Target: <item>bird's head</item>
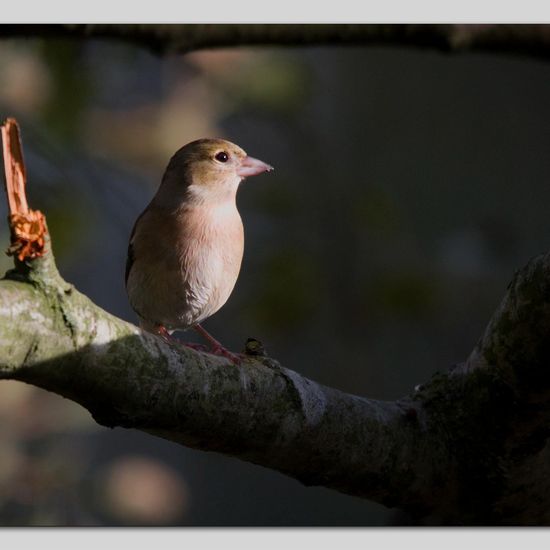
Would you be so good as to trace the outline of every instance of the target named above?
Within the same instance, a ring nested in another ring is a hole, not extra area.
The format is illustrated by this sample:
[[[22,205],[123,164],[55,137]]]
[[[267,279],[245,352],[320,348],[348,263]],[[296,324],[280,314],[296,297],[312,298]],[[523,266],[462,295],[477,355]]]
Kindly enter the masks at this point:
[[[271,166],[257,159],[248,156],[244,150],[235,144],[223,139],[201,139],[192,142],[179,149],[171,159],[165,173],[161,187],[170,192],[173,198],[183,192],[186,199],[202,202],[206,201],[223,200],[235,196],[239,184],[244,178],[273,170]]]

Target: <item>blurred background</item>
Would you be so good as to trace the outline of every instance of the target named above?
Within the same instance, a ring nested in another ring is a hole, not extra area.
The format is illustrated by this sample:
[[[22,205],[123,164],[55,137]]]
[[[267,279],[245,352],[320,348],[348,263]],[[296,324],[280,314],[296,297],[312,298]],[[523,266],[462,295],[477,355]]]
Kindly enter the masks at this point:
[[[451,56],[413,49],[364,47],[236,48],[158,57],[141,48],[111,41],[1,40],[0,46],[0,117],[16,116],[21,125],[28,172],[30,204],[46,213],[61,274],[103,308],[127,320],[136,321],[126,299],[123,281],[127,242],[134,221],[154,193],[170,156],[185,143],[201,137],[225,137],[276,168],[274,173],[245,181],[237,196],[246,231],[245,259],[237,286],[227,305],[204,325],[231,349],[240,350],[249,335],[258,338],[283,365],[329,386],[378,399],[395,399],[412,391],[415,385],[467,357],[499,302],[514,271],[550,246],[547,206],[550,196],[550,65],[535,60],[476,54]],[[355,526],[405,524],[409,518],[377,504],[321,488],[307,488],[281,474],[228,457],[193,450],[132,430],[100,428],[86,410],[63,398],[20,383],[3,381],[0,385],[0,525]],[[0,248],[8,247],[7,224],[0,224]],[[10,268],[11,260],[2,254],[0,271]],[[0,214],[5,220],[6,202],[0,200]]]

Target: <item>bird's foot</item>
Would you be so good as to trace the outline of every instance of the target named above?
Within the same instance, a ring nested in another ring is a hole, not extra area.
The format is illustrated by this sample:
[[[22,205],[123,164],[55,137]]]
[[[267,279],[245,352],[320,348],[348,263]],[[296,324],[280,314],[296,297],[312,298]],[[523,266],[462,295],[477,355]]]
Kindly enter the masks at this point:
[[[161,337],[164,341],[170,345],[178,347],[182,347],[184,346],[195,350],[197,351],[206,352],[210,349],[208,347],[202,344],[187,342],[183,342],[171,335],[171,334],[165,326],[161,325],[155,325],[154,329],[154,333]]]
[[[171,335],[167,328],[162,325],[156,325],[154,328],[154,332],[170,345],[178,347],[185,347],[190,348],[196,351],[205,352],[220,356],[225,357],[237,365],[241,364],[242,360],[240,356],[233,353],[228,350],[219,342],[203,329],[197,331],[204,336],[208,334],[207,338],[210,344],[210,348],[202,344],[181,341]]]
[[[196,351],[207,352],[209,351],[208,347],[202,344],[195,343],[189,342],[178,342],[179,344],[187,347],[192,349]]]
[[[242,363],[242,357],[228,350],[221,345],[213,345],[209,351],[209,353],[216,355],[225,357],[234,363],[234,364],[239,365]]]
[[[209,342],[210,346],[210,350],[209,352],[215,355],[222,356],[227,358],[235,364],[240,365],[242,361],[242,357],[229,351],[217,340],[207,331],[199,324],[194,326],[195,330]]]
[[[165,326],[161,325],[156,325],[153,330],[154,334],[155,333],[163,339],[166,343],[173,344],[177,343],[177,339],[172,336]]]

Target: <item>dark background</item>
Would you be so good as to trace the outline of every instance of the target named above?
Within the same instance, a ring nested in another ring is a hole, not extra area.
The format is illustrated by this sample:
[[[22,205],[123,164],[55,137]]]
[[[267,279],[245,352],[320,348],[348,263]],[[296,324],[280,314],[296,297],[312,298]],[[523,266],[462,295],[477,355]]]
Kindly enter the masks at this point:
[[[456,56],[412,49],[360,47],[242,48],[157,57],[138,47],[101,41],[76,42],[49,40],[0,41],[0,114],[17,117],[22,128],[32,206],[46,212],[60,273],[99,305],[124,319],[135,320],[122,286],[127,242],[133,222],[152,196],[170,156],[182,145],[199,137],[226,137],[277,169],[272,173],[245,181],[237,197],[246,232],[245,259],[237,286],[227,305],[204,325],[231,349],[239,350],[248,336],[256,336],[283,365],[329,386],[378,399],[394,399],[412,391],[415,385],[468,356],[500,300],[515,270],[548,248],[550,69],[544,62],[508,56],[463,54]],[[407,523],[408,518],[373,503],[320,488],[306,488],[279,473],[219,455],[191,450],[136,431],[98,427],[85,410],[67,400],[19,382],[0,383],[0,525],[382,525]],[[1,247],[8,247],[6,224],[0,227]],[[10,258],[0,259],[2,272],[10,266]]]

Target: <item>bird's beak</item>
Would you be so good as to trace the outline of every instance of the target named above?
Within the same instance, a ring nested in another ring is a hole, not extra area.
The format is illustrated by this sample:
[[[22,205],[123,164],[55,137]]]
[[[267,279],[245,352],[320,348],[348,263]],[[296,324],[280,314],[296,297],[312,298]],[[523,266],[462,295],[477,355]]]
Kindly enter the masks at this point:
[[[249,156],[246,156],[241,162],[240,166],[237,169],[237,175],[243,178],[260,174],[267,171],[272,171],[273,167],[262,161]]]

